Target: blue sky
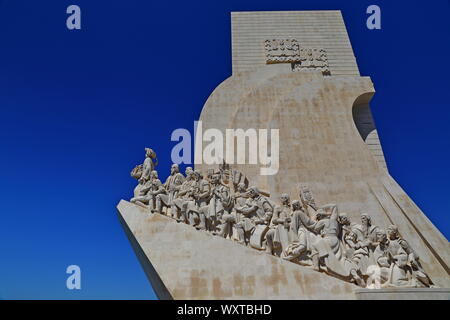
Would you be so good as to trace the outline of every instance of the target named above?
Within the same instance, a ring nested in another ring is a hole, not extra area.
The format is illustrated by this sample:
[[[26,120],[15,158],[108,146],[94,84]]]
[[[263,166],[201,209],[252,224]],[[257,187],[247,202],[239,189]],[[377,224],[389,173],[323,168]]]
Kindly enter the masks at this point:
[[[160,174],[169,172],[171,147],[170,134],[176,128],[192,128],[206,99],[214,88],[231,74],[230,12],[249,10],[303,10],[338,9],[342,11],[361,74],[372,78],[377,91],[371,105],[390,173],[448,239],[450,235],[450,169],[450,114],[449,107],[450,1],[417,2],[399,1],[234,1],[113,1],[73,0],[43,1],[0,0],[0,193],[0,297],[4,299],[155,299],[154,294],[117,219],[115,206],[120,198],[130,198],[135,182],[129,175],[130,169],[143,160],[143,146],[150,146],[158,152]],[[70,32],[66,27],[66,7],[71,4],[80,5],[82,13],[82,30]],[[382,29],[373,31],[366,29],[366,7],[378,3],[382,12]],[[66,266],[78,264],[82,271],[82,290],[66,290]]]

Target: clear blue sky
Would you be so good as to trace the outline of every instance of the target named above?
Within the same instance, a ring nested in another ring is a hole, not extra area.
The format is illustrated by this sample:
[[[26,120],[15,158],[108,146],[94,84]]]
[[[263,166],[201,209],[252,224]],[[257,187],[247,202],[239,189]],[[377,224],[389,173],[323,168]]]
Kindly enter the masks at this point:
[[[155,296],[117,219],[115,206],[120,198],[130,198],[135,182],[129,175],[130,168],[142,161],[144,145],[157,150],[161,174],[169,171],[171,147],[170,134],[176,128],[191,128],[210,92],[231,73],[230,12],[245,10],[300,10],[341,9],[343,14],[361,73],[372,77],[377,92],[371,104],[390,172],[446,237],[450,237],[450,113],[449,109],[450,1],[327,1],[311,0],[203,1],[67,0],[49,1],[0,0],[0,289],[0,299],[151,299]],[[69,4],[78,4],[82,11],[82,31],[70,31],[65,27],[66,9]],[[66,290],[66,266],[76,264],[82,268],[82,291]],[[382,30],[372,31],[366,28],[366,7],[377,3],[382,9]]]

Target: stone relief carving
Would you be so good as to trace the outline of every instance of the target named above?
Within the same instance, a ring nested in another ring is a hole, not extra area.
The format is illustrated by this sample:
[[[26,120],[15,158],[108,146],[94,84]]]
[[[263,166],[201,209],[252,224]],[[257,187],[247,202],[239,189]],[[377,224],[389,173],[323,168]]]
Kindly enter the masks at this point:
[[[351,222],[347,214],[339,211],[338,205],[334,203],[318,206],[310,189],[303,184],[299,189],[299,199],[291,201],[289,195],[281,194],[278,203],[274,203],[267,194],[263,193],[255,186],[248,186],[248,179],[241,172],[232,169],[225,162],[218,169],[208,169],[206,178],[198,171],[187,166],[184,176],[176,163],[172,165],[170,174],[165,183],[160,182],[156,169],[156,155],[153,150],[146,148],[146,157],[144,163],[135,167],[131,172],[131,176],[139,181],[131,202],[146,208],[149,214],[162,214],[192,226],[197,229],[267,253],[288,261],[299,264],[366,288],[407,287],[434,287],[434,284],[421,265],[420,258],[406,240],[402,238],[396,226],[391,225],[385,230],[373,224],[369,214],[362,212],[359,224]]]
[[[292,71],[304,71],[317,70],[321,71],[325,75],[330,75],[330,72],[328,63],[326,50],[322,48],[300,48],[300,61],[292,64]]]
[[[296,39],[274,39],[270,40],[265,40],[264,45],[265,50],[266,54],[266,64],[281,63],[290,63],[299,62],[301,58],[300,55],[300,47]]]
[[[296,72],[315,71],[319,70],[324,75],[330,75],[330,73],[326,50],[322,48],[301,47],[296,39],[274,39],[270,40],[265,40],[264,45],[266,57],[266,64],[287,63],[291,63],[292,71]]]

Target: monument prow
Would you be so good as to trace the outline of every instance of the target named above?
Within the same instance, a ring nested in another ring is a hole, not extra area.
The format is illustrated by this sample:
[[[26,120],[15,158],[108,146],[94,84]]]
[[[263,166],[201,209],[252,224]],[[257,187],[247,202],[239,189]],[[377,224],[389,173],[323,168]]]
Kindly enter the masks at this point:
[[[122,224],[127,231],[127,235],[155,292],[160,299],[300,299],[355,299],[354,292],[357,286],[298,265],[210,234],[196,230],[190,226],[176,221],[163,215],[149,215],[146,209],[121,199],[117,207]]]

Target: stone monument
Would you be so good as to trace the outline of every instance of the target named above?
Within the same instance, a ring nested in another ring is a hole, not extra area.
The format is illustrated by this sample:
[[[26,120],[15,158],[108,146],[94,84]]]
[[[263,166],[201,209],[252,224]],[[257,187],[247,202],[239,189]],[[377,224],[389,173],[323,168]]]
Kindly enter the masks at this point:
[[[448,241],[427,218],[389,174],[368,104],[375,91],[370,78],[360,75],[340,11],[291,11],[286,12],[235,12],[231,14],[233,74],[214,90],[204,105],[200,118],[202,126],[199,130],[217,129],[225,134],[227,129],[277,129],[279,137],[279,164],[276,173],[261,175],[259,165],[221,161],[213,164],[199,163],[182,174],[175,163],[164,185],[158,178],[156,152],[146,147],[144,163],[134,168],[131,175],[139,181],[131,202],[123,200],[118,204],[119,217],[138,257],[158,297],[166,299],[450,299],[450,250]],[[196,145],[196,159],[201,158],[207,146]],[[236,143],[249,145],[251,137]],[[268,138],[268,144],[273,145],[275,141]]]

